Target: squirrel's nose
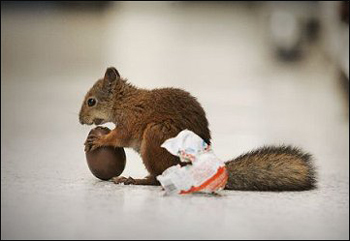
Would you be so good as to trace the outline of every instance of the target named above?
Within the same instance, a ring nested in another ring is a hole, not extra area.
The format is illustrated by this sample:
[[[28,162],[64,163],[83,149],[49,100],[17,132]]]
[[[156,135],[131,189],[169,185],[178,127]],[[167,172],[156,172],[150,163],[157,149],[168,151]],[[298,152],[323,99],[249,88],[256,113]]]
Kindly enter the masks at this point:
[[[79,115],[79,120],[80,124],[82,124],[83,126],[84,122],[83,120]]]

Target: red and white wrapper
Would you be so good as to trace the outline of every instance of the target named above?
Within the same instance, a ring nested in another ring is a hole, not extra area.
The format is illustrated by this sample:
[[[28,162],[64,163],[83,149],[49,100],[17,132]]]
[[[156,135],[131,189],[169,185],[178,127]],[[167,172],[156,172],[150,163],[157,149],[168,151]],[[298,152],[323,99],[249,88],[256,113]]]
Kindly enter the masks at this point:
[[[197,135],[191,131],[187,130],[183,130],[175,137],[167,140],[160,146],[165,148],[172,154],[180,157],[181,162],[190,162],[192,163],[183,167],[179,165],[173,166],[165,170],[161,175],[157,176],[158,181],[160,182],[167,194],[187,194],[197,192],[213,193],[223,189],[227,182],[228,176],[224,162],[218,159],[207,143]]]

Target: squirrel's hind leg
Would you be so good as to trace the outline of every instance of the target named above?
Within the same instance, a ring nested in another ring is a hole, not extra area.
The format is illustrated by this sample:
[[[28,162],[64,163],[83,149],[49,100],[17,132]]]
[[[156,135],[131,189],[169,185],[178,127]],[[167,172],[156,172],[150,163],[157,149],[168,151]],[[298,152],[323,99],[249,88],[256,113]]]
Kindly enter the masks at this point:
[[[124,177],[116,177],[112,178],[112,181],[117,184],[134,185],[160,185],[160,184],[155,177],[161,174],[169,167],[177,164],[181,164],[180,160],[178,157],[171,154],[165,149],[161,147],[165,140],[176,136],[179,132],[181,131],[166,122],[161,124],[152,123],[147,126],[143,133],[142,141],[140,149],[140,154],[142,158],[144,164],[146,168],[150,175],[143,179],[135,179],[131,177],[128,178]]]
[[[140,152],[143,162],[150,175],[155,177],[163,173],[169,167],[180,163],[180,158],[169,153],[166,149],[161,147],[165,140],[176,136],[180,131],[180,130],[165,122],[166,123],[159,124],[153,123],[148,125],[144,131],[141,145]]]

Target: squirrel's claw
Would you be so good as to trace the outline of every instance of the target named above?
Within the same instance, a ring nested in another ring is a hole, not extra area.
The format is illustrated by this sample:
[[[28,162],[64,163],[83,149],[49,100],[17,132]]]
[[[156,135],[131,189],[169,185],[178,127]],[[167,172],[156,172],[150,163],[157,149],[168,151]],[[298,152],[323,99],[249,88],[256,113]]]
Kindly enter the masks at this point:
[[[135,185],[136,183],[136,182],[132,177],[129,177],[129,179],[128,177],[126,181],[124,181],[125,186],[126,185]]]
[[[112,180],[115,184],[119,184],[123,183],[128,179],[126,177],[120,176],[122,177],[118,176],[117,177],[113,177]]]
[[[123,183],[125,185],[135,185],[136,183],[136,181],[131,177],[127,178],[122,176],[123,177],[113,177],[112,180],[115,184],[119,184]]]
[[[90,135],[89,135],[85,143],[84,142],[85,148],[85,152],[93,151],[94,150],[101,146],[102,146],[100,142],[100,137],[96,135],[92,134]]]

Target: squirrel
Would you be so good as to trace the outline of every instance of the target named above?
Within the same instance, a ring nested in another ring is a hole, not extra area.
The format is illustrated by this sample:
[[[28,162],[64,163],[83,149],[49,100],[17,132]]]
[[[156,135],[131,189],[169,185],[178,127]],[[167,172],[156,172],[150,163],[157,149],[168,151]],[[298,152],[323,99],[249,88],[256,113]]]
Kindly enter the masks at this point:
[[[202,138],[207,144],[211,144],[211,136],[205,112],[200,103],[189,93],[181,89],[173,88],[164,88],[149,90],[135,87],[126,79],[121,77],[116,68],[110,66],[106,71],[104,77],[98,80],[86,94],[79,115],[80,124],[99,125],[108,122],[114,123],[115,127],[109,134],[102,136],[90,135],[84,144],[87,152],[102,146],[127,147],[132,148],[139,153],[149,174],[146,178],[140,179],[121,177],[115,177],[111,180],[117,184],[122,183],[129,185],[160,185],[155,177],[161,174],[169,167],[177,164],[184,165],[177,156],[171,154],[161,146],[164,141],[175,136],[184,129],[191,130]],[[298,148],[289,146],[266,146],[242,155],[225,163],[229,176],[225,189],[234,190],[283,191],[296,191],[309,190],[316,187],[315,169],[312,163],[312,156]]]

